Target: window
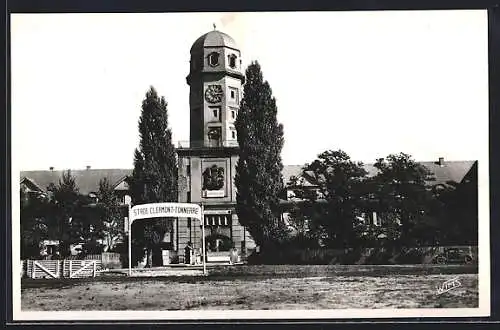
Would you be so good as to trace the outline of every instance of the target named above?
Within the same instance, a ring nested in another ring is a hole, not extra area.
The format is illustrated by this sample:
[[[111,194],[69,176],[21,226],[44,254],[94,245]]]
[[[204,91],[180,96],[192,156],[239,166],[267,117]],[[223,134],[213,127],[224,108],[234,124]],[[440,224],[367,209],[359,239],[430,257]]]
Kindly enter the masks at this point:
[[[217,66],[219,63],[219,58],[220,54],[219,53],[213,52],[208,55],[208,61],[210,66]]]
[[[230,113],[231,119],[234,119],[232,120],[236,119],[237,113],[237,108],[231,107],[230,109]]]
[[[236,67],[236,59],[237,59],[236,55],[233,54],[228,56],[229,64],[230,68],[235,69]]]
[[[219,107],[211,107],[209,108],[212,118],[212,120],[220,121],[221,113],[221,108]]]
[[[232,139],[236,139],[236,132],[233,130],[231,131]]]
[[[218,141],[220,140],[221,136],[221,128],[219,127],[211,127],[209,128],[208,129],[208,136],[209,140]]]
[[[238,103],[239,103],[239,92],[237,88],[230,87],[229,89],[230,91],[230,97],[231,101]]]

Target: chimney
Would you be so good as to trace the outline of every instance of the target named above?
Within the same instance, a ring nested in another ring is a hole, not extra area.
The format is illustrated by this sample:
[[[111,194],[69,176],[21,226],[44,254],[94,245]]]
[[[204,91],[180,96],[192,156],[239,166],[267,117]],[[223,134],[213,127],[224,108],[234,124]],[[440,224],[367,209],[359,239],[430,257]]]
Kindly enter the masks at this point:
[[[50,168],[49,166],[50,171],[53,171],[54,169],[55,168],[51,166]]]
[[[91,167],[92,166],[86,166],[86,168],[88,171]]]
[[[444,157],[439,157],[439,161],[438,162],[440,167],[441,167],[445,166],[444,159]]]

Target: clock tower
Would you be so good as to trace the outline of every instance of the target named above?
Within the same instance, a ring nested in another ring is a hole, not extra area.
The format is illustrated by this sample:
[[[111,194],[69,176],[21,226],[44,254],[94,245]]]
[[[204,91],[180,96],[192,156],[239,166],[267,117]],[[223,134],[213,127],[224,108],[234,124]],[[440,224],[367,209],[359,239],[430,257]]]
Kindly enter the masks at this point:
[[[190,125],[190,141],[179,142],[177,150],[179,162],[179,202],[196,203],[203,204],[205,212],[205,235],[209,261],[211,256],[219,253],[226,255],[231,248],[236,248],[243,256],[248,249],[255,247],[255,243],[245,228],[240,225],[235,211],[236,195],[234,180],[238,151],[237,133],[234,125],[242,96],[242,87],[244,80],[240,50],[234,40],[228,35],[214,29],[198,38],[191,47],[189,73],[186,79],[190,89],[189,97]],[[190,242],[196,252],[201,247],[202,241],[201,223],[196,220],[179,218],[174,227],[174,247],[181,259],[184,247]]]
[[[234,124],[238,111],[244,77],[241,66],[241,53],[233,39],[225,33],[214,30],[202,36],[195,41],[190,52],[190,71],[186,81],[190,87],[190,144],[211,147],[217,147],[236,146],[236,132]]]

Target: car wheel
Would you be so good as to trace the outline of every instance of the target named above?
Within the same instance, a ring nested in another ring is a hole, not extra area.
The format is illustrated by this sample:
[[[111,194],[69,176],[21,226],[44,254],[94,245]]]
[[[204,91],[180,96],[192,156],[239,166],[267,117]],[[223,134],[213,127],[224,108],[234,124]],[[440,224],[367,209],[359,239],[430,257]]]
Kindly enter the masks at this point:
[[[446,258],[442,256],[440,256],[436,258],[436,263],[439,264],[445,264],[446,262]]]
[[[465,262],[466,264],[470,264],[472,261],[472,257],[467,255],[466,257],[465,255]]]

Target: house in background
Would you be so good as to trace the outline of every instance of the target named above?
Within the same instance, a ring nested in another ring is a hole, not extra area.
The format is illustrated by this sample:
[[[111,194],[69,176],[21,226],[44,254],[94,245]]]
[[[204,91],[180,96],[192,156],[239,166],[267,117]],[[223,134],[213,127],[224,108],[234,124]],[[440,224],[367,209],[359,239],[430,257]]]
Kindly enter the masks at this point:
[[[128,206],[131,202],[131,198],[128,194],[128,187],[124,179],[132,172],[128,169],[93,169],[89,166],[83,170],[71,170],[71,174],[75,179],[75,183],[81,195],[86,196],[91,203],[98,202],[97,196],[100,180],[107,178],[110,184],[113,188],[116,194],[120,198],[125,220],[128,210]],[[22,171],[20,174],[20,189],[24,191],[28,196],[33,197],[37,196],[44,197],[50,197],[49,187],[52,185],[57,186],[62,178],[63,173],[67,170],[56,170],[51,166],[49,170],[39,171]],[[54,239],[42,241],[40,245],[42,254],[52,255],[57,249],[59,242]],[[73,244],[70,249],[72,254],[77,254],[83,243]]]
[[[427,182],[429,190],[437,191],[446,189],[451,190],[458,190],[467,185],[475,185],[477,191],[478,173],[478,162],[473,160],[465,161],[446,161],[442,156],[436,161],[429,161],[419,162],[419,164],[424,165],[431,173],[434,180]],[[311,183],[307,172],[303,172],[301,166],[285,166],[283,173],[284,180],[286,184],[285,187],[286,192],[282,201],[282,217],[285,222],[288,222],[291,208],[304,202],[305,201],[296,197],[294,191],[299,187],[306,190],[308,189],[318,194],[318,187]],[[364,223],[376,226],[382,226],[384,220],[378,216],[376,212],[363,213],[363,216],[357,220],[363,221]],[[367,177],[372,177],[378,174],[378,169],[372,164],[362,164],[367,173]],[[473,205],[477,201],[468,201]]]

